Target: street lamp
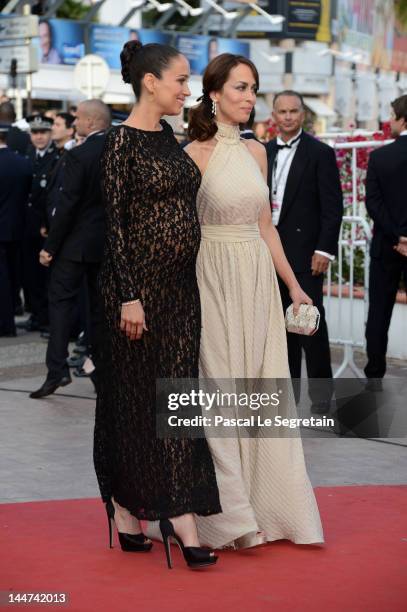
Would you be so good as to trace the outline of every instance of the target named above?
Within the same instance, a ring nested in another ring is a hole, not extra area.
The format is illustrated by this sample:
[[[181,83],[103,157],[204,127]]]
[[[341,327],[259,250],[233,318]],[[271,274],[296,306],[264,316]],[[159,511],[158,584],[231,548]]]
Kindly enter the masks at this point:
[[[204,9],[200,7],[195,8],[191,6],[184,0],[175,0],[176,4],[183,8],[179,9],[178,9],[180,13],[183,17],[188,15],[192,17],[196,17],[201,15],[203,13]]]
[[[135,13],[140,10],[144,11],[148,10],[155,9],[160,13],[166,13],[172,9],[174,10],[174,3],[161,3],[156,0],[132,0],[130,9],[126,15],[122,19],[119,24],[121,26],[125,26]]]
[[[339,60],[346,61],[353,63],[359,63],[363,58],[363,54],[351,51],[341,51],[333,49],[328,48],[322,50],[317,53],[321,56],[331,55]]]
[[[205,0],[205,2],[211,6],[215,11],[221,14],[224,18],[228,20],[232,20],[239,16],[239,12],[237,11],[231,11],[229,12],[212,0]]]
[[[167,11],[173,7],[173,2],[161,3],[156,0],[148,0],[147,4],[146,5],[145,10],[150,10],[153,8],[159,12],[159,13],[163,13]]]
[[[271,55],[264,51],[261,51],[260,53],[265,59],[271,63],[276,63],[280,61],[281,60],[284,53],[275,53],[271,54]]]
[[[272,15],[268,13],[263,9],[261,7],[254,3],[248,3],[248,4],[252,9],[253,10],[267,19],[274,25],[278,25],[282,23],[285,19],[285,17],[281,15]]]

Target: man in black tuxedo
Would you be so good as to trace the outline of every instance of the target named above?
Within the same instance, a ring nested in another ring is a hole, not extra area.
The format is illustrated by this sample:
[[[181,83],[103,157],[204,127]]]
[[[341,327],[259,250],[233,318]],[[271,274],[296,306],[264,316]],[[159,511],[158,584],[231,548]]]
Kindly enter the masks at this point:
[[[40,255],[42,265],[51,267],[49,291],[50,335],[46,359],[48,374],[46,380],[39,390],[32,392],[30,397],[39,398],[52,394],[58,387],[68,385],[71,380],[66,360],[68,355],[69,335],[78,297],[84,278],[88,283],[92,323],[95,331],[98,325],[99,312],[96,287],[99,268],[103,253],[105,214],[101,191],[100,161],[105,141],[105,132],[111,124],[110,109],[99,100],[89,100],[79,104],[75,125],[78,135],[86,138],[84,143],[65,153],[62,163],[62,177],[57,200],[51,214],[51,221],[48,236]],[[95,346],[97,342],[96,331],[92,338]]]
[[[321,314],[319,330],[311,337],[288,333],[287,337],[290,371],[293,379],[300,379],[301,372],[302,348],[305,353],[308,376],[310,380],[309,389],[313,413],[328,412],[333,391],[332,372],[328,334],[323,305],[323,279],[330,263],[337,255],[339,234],[343,210],[342,194],[335,154],[332,148],[307,134],[302,129],[304,118],[304,105],[301,95],[293,91],[284,91],[274,97],[273,118],[281,135],[266,145],[268,161],[269,181],[273,221],[279,233],[286,256],[303,290],[311,297]],[[284,310],[288,307],[291,301],[285,284],[279,283]],[[294,385],[297,402],[299,399],[299,383]]]
[[[365,368],[367,378],[383,378],[386,371],[386,355],[390,322],[400,280],[404,276],[404,285],[407,286],[407,94],[395,99],[392,105],[391,129],[396,141],[371,153],[369,159],[366,183],[366,208],[374,222],[369,279],[369,308],[366,332],[368,362]]]
[[[7,143],[10,124],[0,123],[0,336],[16,336],[14,316],[15,303],[18,275],[18,255],[23,238],[26,206],[31,185],[32,175],[31,165],[28,160],[16,153],[8,147]]]

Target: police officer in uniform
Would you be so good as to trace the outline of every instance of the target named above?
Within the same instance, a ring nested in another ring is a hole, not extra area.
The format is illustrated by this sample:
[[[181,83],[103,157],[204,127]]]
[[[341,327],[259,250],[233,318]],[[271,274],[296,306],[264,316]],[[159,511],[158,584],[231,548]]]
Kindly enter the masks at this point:
[[[46,232],[46,213],[47,189],[50,177],[60,154],[52,141],[52,128],[53,120],[43,115],[35,115],[27,118],[30,128],[32,146],[29,150],[27,156],[31,163],[33,176],[31,193],[28,200],[26,214],[26,222],[23,251],[23,285],[32,313],[28,320],[18,326],[30,331],[46,331],[48,324],[47,282],[47,271],[40,264],[38,258],[44,243]]]
[[[31,183],[31,168],[28,160],[14,152],[8,145],[8,137],[11,124],[0,122],[0,336],[15,336],[16,332],[14,319],[15,301],[18,280],[17,276],[18,256],[24,229],[24,221],[26,205]]]

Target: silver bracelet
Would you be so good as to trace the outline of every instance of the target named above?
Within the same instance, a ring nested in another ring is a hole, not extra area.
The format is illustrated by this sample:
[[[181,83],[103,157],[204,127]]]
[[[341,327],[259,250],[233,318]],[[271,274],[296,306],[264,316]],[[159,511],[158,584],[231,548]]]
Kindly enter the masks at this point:
[[[135,304],[138,302],[140,302],[140,299],[135,299],[137,300],[133,300],[128,302],[122,303],[122,306],[126,306],[130,305]]]

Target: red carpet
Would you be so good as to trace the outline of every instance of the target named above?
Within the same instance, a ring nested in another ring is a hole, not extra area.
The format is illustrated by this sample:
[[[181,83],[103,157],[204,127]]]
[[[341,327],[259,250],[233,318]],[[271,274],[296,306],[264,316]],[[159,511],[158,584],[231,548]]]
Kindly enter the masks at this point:
[[[238,612],[247,610],[285,612],[407,612],[407,486],[354,486],[321,488],[316,490],[326,536],[326,546],[296,546],[287,542],[278,542],[257,550],[242,552],[222,552],[217,567],[199,572],[188,570],[179,556],[178,548],[174,548],[175,569],[167,570],[162,544],[155,543],[152,553],[142,554],[123,553],[117,546],[111,551],[107,546],[107,525],[100,500],[91,499],[9,504],[0,505],[0,542],[1,550],[0,591],[68,592],[70,602],[65,606],[45,605],[46,609],[85,612],[125,612],[129,611],[154,612],[207,611]],[[31,604],[27,609],[41,607]],[[14,605],[10,609],[23,607]]]

